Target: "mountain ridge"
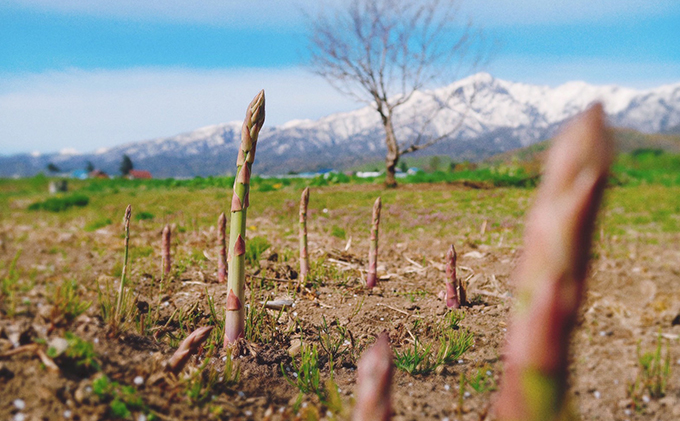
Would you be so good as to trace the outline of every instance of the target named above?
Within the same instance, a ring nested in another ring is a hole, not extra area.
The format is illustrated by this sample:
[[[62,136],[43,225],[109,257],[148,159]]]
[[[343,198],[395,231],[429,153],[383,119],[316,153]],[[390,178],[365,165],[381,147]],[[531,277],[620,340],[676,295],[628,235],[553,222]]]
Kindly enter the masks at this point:
[[[448,155],[460,160],[476,161],[509,150],[530,145],[550,138],[565,121],[596,101],[602,101],[611,124],[616,127],[632,129],[645,133],[676,133],[680,125],[680,83],[664,85],[651,89],[641,90],[613,85],[591,85],[581,81],[573,81],[554,87],[513,82],[495,78],[487,73],[479,73],[434,90],[417,92],[395,113],[397,138],[406,139],[424,133],[436,136],[448,133],[460,125],[451,138],[418,153],[422,155]],[[0,156],[0,177],[27,176],[43,171],[49,161],[64,169],[82,168],[88,160],[108,173],[116,173],[123,153],[129,155],[137,168],[150,170],[155,177],[183,177],[216,175],[232,172],[240,139],[240,122],[229,122],[204,127],[174,136],[129,143],[91,153],[75,155],[71,152],[60,154]],[[293,120],[278,126],[263,126],[254,169],[259,174],[278,174],[331,168],[340,169],[385,156],[384,135],[377,113],[368,106],[352,111],[334,114],[315,120]],[[426,119],[437,107],[438,101],[446,104],[429,126]]]

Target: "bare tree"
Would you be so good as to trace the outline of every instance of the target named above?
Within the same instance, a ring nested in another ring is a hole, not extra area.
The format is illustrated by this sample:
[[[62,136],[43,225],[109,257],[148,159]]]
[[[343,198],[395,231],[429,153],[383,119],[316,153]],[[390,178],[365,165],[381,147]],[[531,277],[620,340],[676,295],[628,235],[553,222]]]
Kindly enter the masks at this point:
[[[473,62],[466,53],[476,44],[479,34],[469,22],[462,25],[457,22],[458,8],[453,0],[351,0],[343,6],[324,8],[310,20],[311,65],[313,72],[323,77],[339,92],[374,108],[378,114],[385,132],[386,158],[386,185],[396,186],[395,172],[401,155],[424,149],[452,135],[462,123],[465,112],[456,108],[458,123],[443,131],[432,127],[436,117],[443,109],[450,108],[451,98],[436,97],[435,91],[425,91],[442,82],[451,83],[460,68]],[[419,94],[435,96],[432,106],[409,119],[405,118],[395,119],[395,111]],[[473,96],[449,91],[446,95],[466,96],[465,101],[470,101]]]

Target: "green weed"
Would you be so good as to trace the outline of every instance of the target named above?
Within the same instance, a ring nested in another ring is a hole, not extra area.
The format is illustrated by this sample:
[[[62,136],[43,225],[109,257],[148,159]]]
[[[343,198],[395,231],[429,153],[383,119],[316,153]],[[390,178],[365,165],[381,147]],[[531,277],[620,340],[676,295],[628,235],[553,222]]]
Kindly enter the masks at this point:
[[[248,265],[253,266],[259,266],[259,262],[263,253],[272,246],[265,237],[257,236],[247,240],[246,242],[246,247],[245,258]]]
[[[94,371],[98,371],[101,369],[93,344],[81,338],[70,332],[66,332],[65,337],[68,343],[67,349],[60,356],[56,349],[52,347],[48,348],[47,355],[56,359],[62,367],[72,368],[77,371],[81,371],[85,374]]]
[[[72,279],[70,280],[65,280],[56,288],[50,301],[53,305],[51,317],[53,324],[57,325],[62,320],[69,323],[89,309],[92,303],[91,301],[84,301],[80,292],[78,283]]]
[[[251,288],[250,305],[246,307],[245,330],[245,336],[248,341],[260,343],[270,343],[279,337],[280,333],[277,329],[278,322],[284,310],[282,309],[274,316],[265,308],[265,304],[259,304],[259,299]]]
[[[85,225],[84,230],[87,232],[92,232],[104,227],[112,224],[112,220],[109,218],[104,218],[102,219],[98,219],[90,222]]]
[[[7,316],[12,317],[16,314],[16,298],[15,296],[18,289],[19,275],[17,268],[17,262],[23,250],[19,249],[10,263],[7,273],[3,278],[0,290],[0,296],[3,298],[0,301],[0,309],[2,309]]]
[[[51,212],[60,212],[65,211],[75,206],[78,207],[86,207],[89,203],[89,197],[81,194],[75,194],[70,196],[60,197],[55,197],[49,198],[44,201],[35,202],[28,206],[28,210],[33,211],[43,210]]]
[[[395,350],[395,366],[399,369],[404,371],[412,375],[421,374],[427,374],[432,372],[442,365],[448,364],[455,361],[461,357],[466,351],[470,349],[473,343],[473,334],[466,330],[458,330],[448,329],[441,334],[439,342],[439,347],[435,350],[432,344],[423,345],[416,337],[412,345],[400,350]]]
[[[650,398],[660,398],[665,396],[667,386],[671,371],[670,362],[670,352],[668,342],[666,342],[666,354],[664,359],[662,356],[662,351],[663,343],[660,331],[657,340],[657,345],[655,351],[641,353],[639,342],[637,349],[637,354],[639,366],[639,372],[635,381],[628,386],[628,391],[629,397],[633,399],[636,409],[641,406],[640,402],[644,394],[648,393]]]
[[[144,403],[137,390],[131,386],[126,386],[110,380],[107,376],[102,375],[93,381],[92,388],[94,394],[102,401],[108,403],[108,412],[110,417],[123,419],[128,418],[132,415],[131,411],[140,411],[147,414],[147,419],[151,420],[155,419],[154,415],[149,413],[149,409]]]
[[[185,380],[184,386],[187,397],[192,405],[196,405],[201,406],[210,401],[211,397],[221,387],[225,387],[239,383],[240,371],[233,361],[231,354],[227,352],[224,368],[221,372],[216,369],[215,364],[211,364],[211,359],[207,358],[205,360],[198,370]],[[212,348],[208,353],[212,354]]]
[[[475,392],[480,393],[485,393],[491,391],[496,390],[497,386],[490,367],[486,365],[478,369],[477,369],[474,375],[470,377],[465,377],[466,382]],[[462,375],[465,376],[464,372]]]
[[[139,211],[141,212],[136,212],[135,217],[136,220],[139,221],[146,220],[150,220],[154,219],[155,215],[151,213],[146,211]]]

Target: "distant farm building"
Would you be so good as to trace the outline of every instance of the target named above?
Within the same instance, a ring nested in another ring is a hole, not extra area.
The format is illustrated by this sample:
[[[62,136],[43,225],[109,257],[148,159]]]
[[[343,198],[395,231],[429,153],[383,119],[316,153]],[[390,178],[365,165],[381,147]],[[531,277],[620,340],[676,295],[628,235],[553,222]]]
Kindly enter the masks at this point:
[[[101,170],[95,169],[88,174],[89,178],[93,178],[106,179],[111,178],[105,172]]]
[[[152,179],[152,176],[150,172],[145,170],[131,170],[128,174],[128,178],[132,180],[133,179]]]

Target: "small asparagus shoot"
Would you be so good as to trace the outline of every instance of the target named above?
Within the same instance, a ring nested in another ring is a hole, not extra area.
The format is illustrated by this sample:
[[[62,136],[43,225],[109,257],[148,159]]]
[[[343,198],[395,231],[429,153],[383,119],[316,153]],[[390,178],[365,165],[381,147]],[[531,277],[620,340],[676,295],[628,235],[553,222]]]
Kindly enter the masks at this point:
[[[197,353],[203,343],[208,339],[213,328],[213,326],[204,326],[193,331],[180,345],[166,365],[166,370],[175,374],[176,375],[180,373],[193,354]]]
[[[381,205],[381,199],[379,196],[374,203],[372,217],[372,224],[370,240],[368,270],[366,287],[370,289],[376,286],[377,280],[377,267],[378,245],[379,229]]]
[[[364,353],[358,363],[356,394],[356,403],[352,417],[352,421],[388,421],[391,416],[391,400],[390,393],[393,371],[393,357],[387,334],[383,333],[379,337],[375,344]]]
[[[170,225],[166,225],[162,232],[162,266],[163,278],[167,277],[170,273],[171,269],[171,255],[170,251],[171,245],[171,230]]]
[[[245,250],[246,216],[249,203],[249,197],[251,169],[255,156],[258,136],[265,119],[265,100],[264,91],[261,90],[247,108],[246,116],[242,127],[241,140],[237,162],[237,170],[233,188],[233,194],[231,204],[231,211],[230,234],[228,258],[228,274],[224,342],[225,348],[244,336],[245,318],[244,300],[245,296]]]
[[[120,313],[123,300],[126,277],[129,249],[129,241],[130,223],[132,208],[129,204],[126,209],[123,222],[125,235],[124,240],[124,261],[122,270],[120,283],[114,315],[114,325],[115,323],[114,331],[120,320]]]
[[[301,286],[305,284],[309,270],[308,243],[307,238],[307,212],[309,200],[309,187],[306,187],[303,191],[301,195],[299,215],[299,230],[300,252],[300,266],[299,281],[298,285]]]
[[[218,245],[219,249],[218,256],[218,279],[220,283],[226,282],[227,253],[226,250],[226,218],[225,213],[221,213],[218,219]]]
[[[544,176],[533,206],[527,217],[523,255],[512,277],[516,283],[518,300],[511,320],[506,349],[504,375],[495,409],[498,420],[523,420],[530,421],[568,419],[571,414],[565,398],[567,386],[569,338],[577,318],[577,312],[583,296],[594,221],[607,180],[608,170],[613,158],[613,142],[605,124],[602,106],[597,104],[575,119],[555,140],[547,159]]]
[[[457,278],[456,264],[457,260],[457,252],[452,244],[446,254],[446,273],[447,277],[446,282],[446,303],[447,307],[457,309],[461,307],[461,301],[458,293],[459,287],[459,282]]]

